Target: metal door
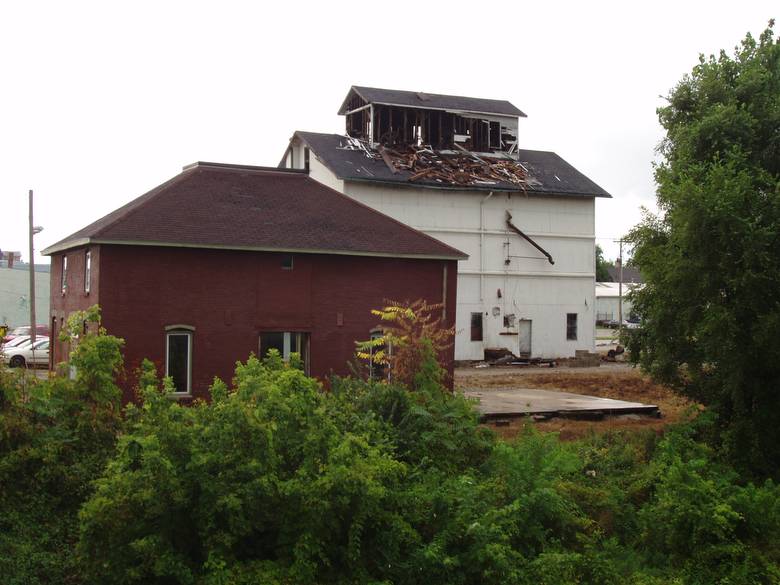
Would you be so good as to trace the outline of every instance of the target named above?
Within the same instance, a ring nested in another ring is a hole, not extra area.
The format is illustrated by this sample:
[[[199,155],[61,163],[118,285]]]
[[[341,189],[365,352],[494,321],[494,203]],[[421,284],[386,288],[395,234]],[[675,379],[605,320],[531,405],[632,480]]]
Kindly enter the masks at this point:
[[[530,357],[532,345],[531,346],[532,325],[532,321],[527,319],[520,319],[518,322],[519,356],[524,357]]]

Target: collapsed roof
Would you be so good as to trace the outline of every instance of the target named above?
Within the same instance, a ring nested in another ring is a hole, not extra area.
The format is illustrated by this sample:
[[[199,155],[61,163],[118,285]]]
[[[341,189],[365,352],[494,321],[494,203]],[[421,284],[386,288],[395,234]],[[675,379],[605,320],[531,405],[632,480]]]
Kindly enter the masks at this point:
[[[421,174],[401,161],[389,165],[383,157],[379,147],[373,148],[367,142],[343,135],[296,131],[291,141],[300,140],[337,178],[347,181],[385,183],[400,186],[418,186],[443,189],[525,192],[530,194],[598,197],[612,197],[609,193],[553,152],[518,149],[516,160],[498,156],[493,158],[476,155],[484,164],[477,164],[474,153],[444,154],[438,151],[418,153],[419,157],[426,158],[435,166],[449,167],[453,164],[462,164],[466,175],[474,175],[479,178],[468,177],[462,182],[448,178],[442,178],[435,173]],[[512,173],[503,180],[499,174],[492,176],[494,171],[500,172],[502,166]],[[485,166],[485,174],[470,171]],[[435,159],[445,160],[449,158],[450,162],[438,164]],[[390,159],[396,158],[390,153]]]

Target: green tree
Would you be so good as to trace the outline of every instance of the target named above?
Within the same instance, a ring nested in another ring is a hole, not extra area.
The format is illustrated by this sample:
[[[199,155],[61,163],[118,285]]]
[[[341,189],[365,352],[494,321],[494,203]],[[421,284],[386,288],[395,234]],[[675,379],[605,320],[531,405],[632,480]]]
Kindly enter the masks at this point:
[[[611,282],[612,279],[607,268],[614,266],[614,263],[607,261],[604,257],[604,252],[600,245],[596,244],[595,249],[595,255],[596,263],[595,267],[596,279],[597,282]]]
[[[120,391],[113,380],[122,363],[121,348],[123,340],[108,335],[99,326],[99,308],[95,306],[87,311],[75,312],[69,319],[65,336],[73,345],[70,364],[76,367],[74,379],[61,378],[24,384],[20,379],[0,369],[0,532],[0,581],[9,585],[35,585],[41,583],[81,583],[81,568],[74,551],[78,536],[78,510],[92,492],[92,481],[100,475],[107,460],[113,454],[116,437],[121,427]]]
[[[780,298],[780,49],[771,24],[756,41],[749,33],[731,57],[722,50],[718,56],[700,57],[698,65],[668,94],[668,104],[657,111],[667,135],[658,148],[663,158],[655,170],[659,216],[647,215],[629,236],[634,248],[633,262],[641,269],[647,284],[634,295],[634,309],[643,316],[644,329],[629,341],[632,356],[657,379],[706,404],[717,415],[716,437],[734,460],[755,473],[780,476]]]

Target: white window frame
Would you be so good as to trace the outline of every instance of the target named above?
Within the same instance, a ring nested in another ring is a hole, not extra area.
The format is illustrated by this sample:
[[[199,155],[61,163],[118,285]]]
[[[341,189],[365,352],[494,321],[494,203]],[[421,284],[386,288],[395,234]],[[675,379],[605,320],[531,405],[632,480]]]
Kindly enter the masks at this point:
[[[67,291],[67,268],[68,266],[67,255],[63,255],[62,260],[62,264],[61,269],[62,267],[61,280],[61,292],[64,296]]]
[[[282,337],[283,349],[281,357],[284,362],[288,362],[291,354],[294,349],[293,336],[301,336],[301,352],[297,352],[302,357],[304,364],[304,374],[309,375],[310,332],[306,331],[261,331],[258,336],[258,354],[261,358],[265,357],[266,350],[262,346],[262,335],[269,333],[281,333]]]
[[[169,376],[169,361],[170,337],[176,335],[183,335],[187,337],[187,386],[186,390],[180,390],[176,389],[172,394],[176,396],[188,396],[192,394],[192,366],[193,340],[194,328],[186,325],[175,325],[166,328],[165,339],[165,377]]]
[[[84,290],[86,294],[90,294],[91,282],[91,251],[87,250],[85,254],[85,269]]]

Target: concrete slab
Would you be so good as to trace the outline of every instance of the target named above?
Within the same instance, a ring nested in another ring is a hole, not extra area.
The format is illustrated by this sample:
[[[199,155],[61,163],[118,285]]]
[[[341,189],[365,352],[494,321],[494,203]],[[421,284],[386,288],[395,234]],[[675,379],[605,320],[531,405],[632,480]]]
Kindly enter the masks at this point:
[[[657,406],[605,398],[539,389],[521,388],[492,388],[488,390],[464,389],[465,396],[479,400],[477,407],[484,419],[529,415],[562,416],[585,416],[639,414],[657,416],[659,411]]]

